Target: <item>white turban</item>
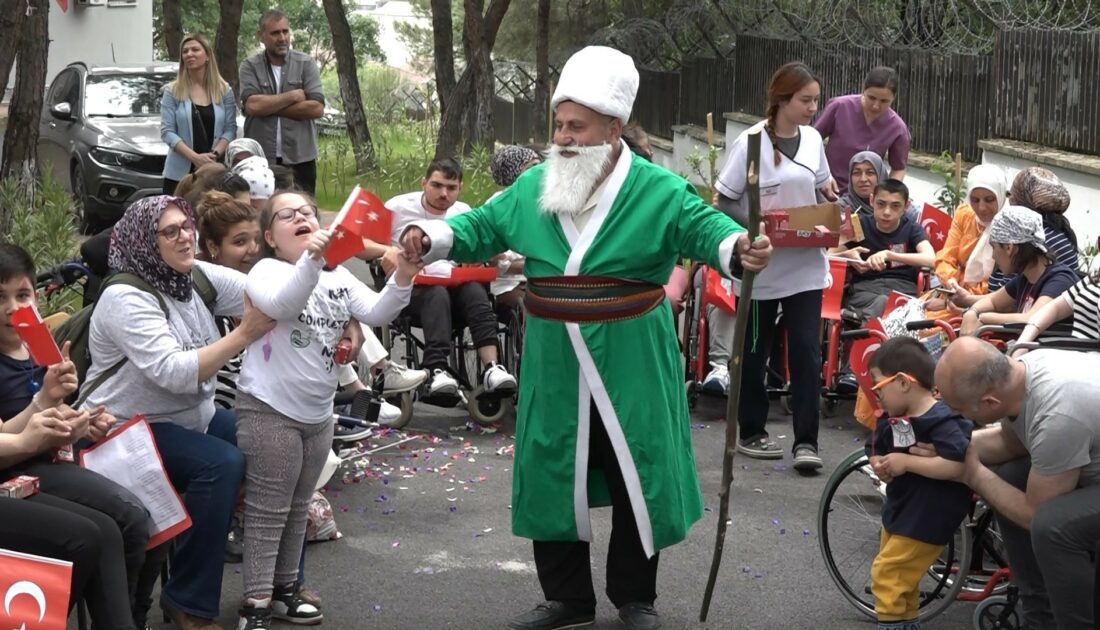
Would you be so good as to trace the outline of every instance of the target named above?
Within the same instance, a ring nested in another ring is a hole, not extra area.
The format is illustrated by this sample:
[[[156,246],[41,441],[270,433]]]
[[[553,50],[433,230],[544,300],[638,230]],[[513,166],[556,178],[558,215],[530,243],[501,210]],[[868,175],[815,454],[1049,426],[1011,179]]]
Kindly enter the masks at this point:
[[[555,110],[561,102],[572,101],[605,115],[618,118],[624,124],[628,123],[639,84],[639,75],[631,57],[615,49],[601,46],[587,46],[571,56],[562,70],[551,104]]]

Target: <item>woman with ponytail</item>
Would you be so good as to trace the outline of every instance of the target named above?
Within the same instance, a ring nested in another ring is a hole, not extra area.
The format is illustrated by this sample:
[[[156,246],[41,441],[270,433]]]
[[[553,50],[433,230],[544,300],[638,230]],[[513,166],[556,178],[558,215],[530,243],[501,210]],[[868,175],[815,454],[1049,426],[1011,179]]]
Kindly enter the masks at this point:
[[[823,466],[818,454],[819,398],[821,355],[819,333],[822,296],[829,270],[824,248],[780,248],[775,250],[770,265],[756,276],[751,304],[738,307],[751,308],[744,354],[744,375],[741,386],[739,452],[757,459],[782,459],[782,449],[769,438],[765,425],[770,405],[765,382],[766,367],[776,333],[776,319],[781,305],[787,336],[787,363],[790,373],[794,428],[793,465],[799,471],[813,471]],[[820,97],[820,83],[808,67],[800,63],[788,63],[773,75],[768,91],[767,119],[744,132],[730,147],[727,163],[716,183],[719,208],[743,225],[748,223],[746,191],[747,137],[749,133],[761,132],[760,196],[763,213],[817,204],[821,190],[830,183],[830,171],[820,134],[810,124]],[[723,330],[713,323],[712,330]]]

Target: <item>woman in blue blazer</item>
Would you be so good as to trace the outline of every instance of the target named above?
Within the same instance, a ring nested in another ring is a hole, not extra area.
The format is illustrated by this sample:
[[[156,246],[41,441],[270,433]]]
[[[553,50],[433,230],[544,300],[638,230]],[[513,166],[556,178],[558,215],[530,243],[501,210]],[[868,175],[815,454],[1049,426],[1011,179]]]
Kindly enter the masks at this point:
[[[164,89],[161,110],[161,136],[169,149],[163,172],[165,194],[173,194],[180,179],[203,164],[220,162],[229,142],[236,138],[237,129],[235,97],[232,90],[219,73],[212,49],[203,35],[192,34],[184,37],[181,44],[181,57],[177,79]]]

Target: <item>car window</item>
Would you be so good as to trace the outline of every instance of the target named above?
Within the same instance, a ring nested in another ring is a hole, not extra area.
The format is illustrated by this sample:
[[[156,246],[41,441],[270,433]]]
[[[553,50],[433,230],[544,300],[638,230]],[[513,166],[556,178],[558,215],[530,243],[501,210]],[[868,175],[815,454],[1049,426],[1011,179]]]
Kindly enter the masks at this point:
[[[175,79],[175,74],[164,73],[152,74],[123,74],[96,74],[88,76],[85,88],[85,103],[87,116],[127,117],[136,116],[159,116],[163,87]]]
[[[75,109],[79,93],[79,88],[78,73],[74,70],[63,70],[55,79],[50,89],[48,101],[48,107],[51,108],[61,103],[68,103]]]

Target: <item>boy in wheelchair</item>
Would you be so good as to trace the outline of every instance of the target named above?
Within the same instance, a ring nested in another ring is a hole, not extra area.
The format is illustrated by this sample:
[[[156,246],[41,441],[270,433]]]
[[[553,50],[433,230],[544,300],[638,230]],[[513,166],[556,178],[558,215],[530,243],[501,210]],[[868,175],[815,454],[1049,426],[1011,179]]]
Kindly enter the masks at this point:
[[[856,313],[862,321],[882,315],[891,290],[908,295],[917,295],[917,280],[920,267],[932,267],[935,263],[935,252],[919,222],[906,212],[910,202],[908,188],[898,180],[888,179],[876,185],[872,197],[873,215],[862,213],[858,214],[865,240],[857,247],[840,246],[829,251],[831,255],[848,258],[855,273],[845,295],[844,308]]]
[[[909,337],[897,337],[885,341],[871,357],[869,369],[875,383],[873,388],[884,410],[866,446],[874,474],[887,485],[879,552],[871,567],[872,586],[879,629],[919,630],[920,580],[951,540],[970,507],[971,491],[965,484],[947,480],[957,478],[962,472],[973,424],[933,396],[935,361],[919,341]],[[909,448],[919,443],[934,443],[938,456],[933,459],[908,454]]]

